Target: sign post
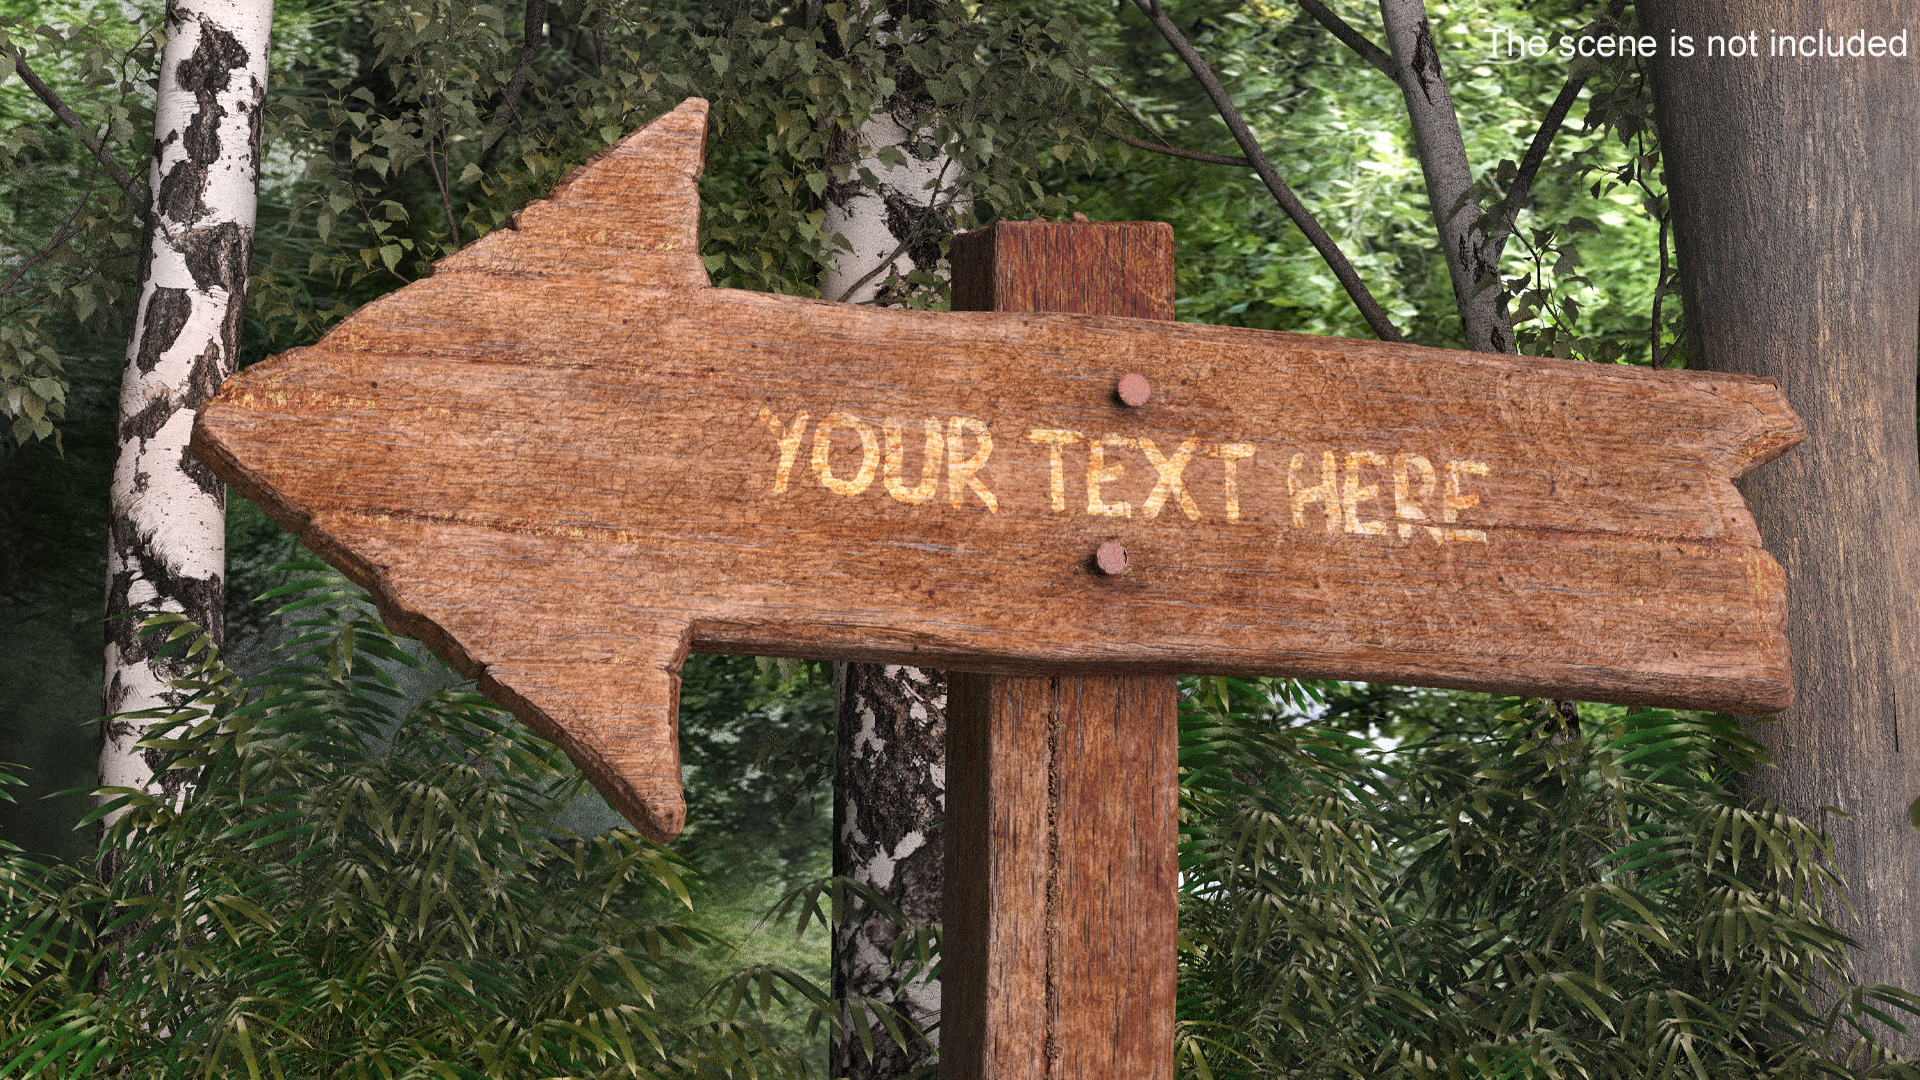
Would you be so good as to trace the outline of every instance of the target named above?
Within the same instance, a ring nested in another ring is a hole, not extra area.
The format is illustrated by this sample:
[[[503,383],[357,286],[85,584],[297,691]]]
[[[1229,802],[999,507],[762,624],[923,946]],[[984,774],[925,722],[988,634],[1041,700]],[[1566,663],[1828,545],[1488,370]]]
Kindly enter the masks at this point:
[[[949,674],[940,1072],[950,1080],[1046,1080],[1050,1077],[1172,1078],[1177,965],[1178,724],[1173,675],[1020,675]],[[1166,224],[1005,222],[956,237],[952,252],[954,310],[1070,312],[1168,320],[1173,319],[1173,234]],[[1151,383],[1133,373],[1115,382],[1110,409],[1152,408]],[[1124,544],[1106,540],[1107,572],[1126,573]]]
[[[950,692],[950,858],[971,867],[950,904],[949,1061],[970,1075],[1170,1074],[1171,937],[1151,912],[1172,909],[1173,673],[1334,677],[1765,714],[1791,703],[1782,580],[1731,480],[1799,442],[1803,431],[1773,381],[1223,328],[1103,314],[1027,314],[1000,292],[1001,255],[986,311],[934,314],[711,289],[697,244],[706,103],[692,99],[589,163],[513,223],[439,262],[433,276],[365,306],[322,339],[241,372],[199,412],[192,447],[221,477],[373,594],[391,628],[422,640],[571,756],[609,801],[650,838],[672,840],[684,822],[677,745],[678,670],[688,650],[901,663],[959,671]],[[1091,969],[1130,972],[1129,997],[1092,1000]],[[1093,923],[1145,921],[1137,936],[1090,937]]]
[[[678,669],[688,649],[887,662],[1007,674],[1293,674],[1766,714],[1791,702],[1780,569],[1763,547],[1732,479],[1794,446],[1803,430],[1772,381],[1092,315],[903,311],[710,288],[698,251],[698,194],[706,105],[694,98],[589,164],[514,222],[438,263],[434,275],[360,308],[315,346],[292,350],[234,376],[198,414],[192,448],[216,473],[374,595],[391,627],[421,639],[573,757],[614,806],[651,837],[671,839],[683,822],[675,721]],[[1114,404],[1129,374],[1151,386],[1142,408]]]
[[[874,661],[992,673],[1308,675],[1766,714],[1791,702],[1781,580],[1731,479],[1793,447],[1803,432],[1773,381],[1093,315],[903,311],[710,288],[698,251],[698,194],[706,105],[694,98],[590,163],[503,229],[438,262],[434,275],[362,307],[314,346],[292,350],[232,377],[198,415],[192,449],[222,478],[374,595],[391,627],[422,640],[571,756],[614,806],[651,837],[670,840],[684,821],[675,730],[678,670],[688,650]],[[1151,386],[1143,407],[1114,404],[1127,375]]]

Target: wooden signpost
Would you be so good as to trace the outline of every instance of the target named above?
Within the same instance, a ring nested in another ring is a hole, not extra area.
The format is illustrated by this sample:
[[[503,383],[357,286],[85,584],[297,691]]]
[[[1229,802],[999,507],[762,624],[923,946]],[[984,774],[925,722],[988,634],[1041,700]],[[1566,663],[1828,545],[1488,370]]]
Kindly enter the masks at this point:
[[[441,261],[434,275],[362,308],[315,346],[290,351],[233,377],[199,414],[192,446],[228,482],[374,594],[395,629],[420,637],[572,754],[615,806],[651,836],[672,837],[683,819],[675,741],[676,673],[688,649],[881,661],[990,672],[1301,674],[1763,713],[1791,701],[1780,577],[1730,480],[1797,443],[1802,431],[1772,381],[1098,316],[913,312],[709,288],[696,243],[705,105],[691,100],[602,156],[502,230]],[[1135,408],[1117,390],[1130,374],[1152,390]]]
[[[1802,429],[1771,381],[1200,326],[1103,314],[1018,314],[1003,309],[1071,306],[962,278],[956,300],[1002,311],[914,313],[710,288],[696,244],[705,105],[692,99],[588,165],[504,229],[439,262],[434,275],[362,308],[315,346],[291,351],[235,376],[199,414],[193,448],[218,474],[373,594],[392,628],[423,640],[571,756],[614,806],[650,837],[671,839],[684,821],[676,744],[677,670],[689,650],[912,663],[1016,678],[956,678],[948,857],[1001,864],[950,886],[947,1061],[964,1075],[1012,1077],[1113,1070],[1167,1076],[1154,1045],[1171,1021],[1172,956],[1142,944],[1139,980],[1166,979],[1164,1015],[1134,1023],[1103,1001],[1058,1002],[1033,1058],[1015,994],[1056,993],[1078,962],[1118,965],[1112,943],[1074,952],[1044,942],[1086,930],[1063,895],[1119,865],[1035,863],[1065,827],[1163,849],[1170,860],[1171,796],[1117,777],[1171,773],[1170,744],[1110,735],[1172,714],[1171,673],[1311,675],[1763,713],[1791,702],[1781,581],[1731,480],[1797,443]],[[1072,1059],[1133,1024],[1141,1058]]]
[[[948,673],[940,1055],[943,1077],[1006,1080],[1109,1077],[1172,1080],[1177,962],[1178,717],[1175,676],[1163,674],[1030,676]],[[1174,307],[1173,230],[1162,223],[1003,222],[956,238],[952,253],[955,310],[1071,312],[1171,320]],[[1135,385],[1115,386],[1124,403]]]

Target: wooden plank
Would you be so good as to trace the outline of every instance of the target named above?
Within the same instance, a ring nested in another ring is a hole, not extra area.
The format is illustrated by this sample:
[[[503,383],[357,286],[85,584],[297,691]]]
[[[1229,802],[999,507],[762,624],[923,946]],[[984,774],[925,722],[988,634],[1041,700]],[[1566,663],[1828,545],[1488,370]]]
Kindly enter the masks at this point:
[[[951,258],[953,270],[951,309],[955,311],[1045,312],[1108,315],[1169,321],[1174,319],[1174,238],[1171,226],[1157,222],[1087,222],[1001,221],[989,227],[955,235]]]
[[[1053,835],[1059,914],[1048,931],[1056,959],[1049,981],[1057,1004],[1053,1013],[1062,1077],[1126,1076],[1144,1080],[1172,1080],[1177,971],[1178,864],[1178,716],[1175,682],[1170,676],[1064,677],[1053,679],[1059,716]]]
[[[695,197],[705,106],[692,100],[593,163],[505,229],[440,262],[436,275],[364,307],[320,342],[247,369],[199,413],[194,450],[228,482],[375,594],[395,628],[423,638],[574,755],[611,801],[652,836],[672,836],[680,820],[673,707],[687,648],[1011,672],[1291,673],[1767,713],[1790,701],[1779,568],[1763,550],[1731,479],[1796,443],[1801,429],[1772,382],[1098,316],[912,312],[702,288]],[[1152,383],[1150,403],[1129,409],[1114,390],[1127,373]],[[1126,573],[1102,575],[1092,557],[1108,541],[1127,548]]]
[[[1165,676],[1031,677],[953,673],[949,675],[946,892],[943,902],[942,1075],[968,1080],[1044,1080],[1049,1077],[1119,1076],[1163,1080],[1173,1076],[1177,913],[1177,703],[1173,678]]]
[[[1035,677],[951,675],[948,702],[948,768],[941,1046],[943,1076],[972,1080],[1108,1076],[1171,1080],[1177,965],[1178,726],[1176,685],[1172,675]],[[1003,222],[956,238],[953,250],[956,308],[1005,311],[1043,309],[1170,319],[1173,311],[1173,235],[1163,223]]]
[[[958,1078],[1047,1076],[1055,1016],[1048,994],[1048,962],[1054,951],[1046,930],[1054,835],[1047,813],[1053,760],[1048,751],[1054,730],[1055,680],[1047,677],[999,677],[955,672],[948,675],[947,846],[943,902],[941,1071]]]

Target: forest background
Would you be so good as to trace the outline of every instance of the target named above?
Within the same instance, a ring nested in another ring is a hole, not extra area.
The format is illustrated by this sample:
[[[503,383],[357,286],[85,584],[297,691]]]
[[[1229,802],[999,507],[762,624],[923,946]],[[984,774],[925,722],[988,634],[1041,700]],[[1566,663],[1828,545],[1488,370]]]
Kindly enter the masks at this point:
[[[425,273],[432,260],[493,228],[587,157],[690,93],[717,101],[703,198],[704,253],[715,284],[812,295],[829,252],[818,201],[831,176],[821,117],[860,116],[853,87],[812,85],[793,67],[760,80],[727,50],[764,32],[847,18],[846,7],[550,5],[523,36],[522,7],[419,3],[285,3],[276,10],[267,149],[244,360],[308,342],[357,306]],[[1630,1036],[1613,1012],[1639,999],[1603,985],[1604,923],[1646,957],[1717,918],[1705,893],[1640,916],[1605,908],[1637,869],[1653,824],[1686,838],[1676,807],[1731,807],[1724,785],[1759,752],[1723,720],[1586,706],[1581,724],[1485,695],[1360,685],[1252,684],[1188,683],[1189,804],[1268,823],[1275,864],[1252,869],[1267,895],[1301,887],[1296,838],[1317,827],[1328,850],[1352,843],[1425,901],[1435,851],[1488,857],[1487,887],[1425,930],[1487,939],[1461,951],[1458,979],[1406,1015],[1442,1028],[1430,1006],[1499,967],[1498,939],[1547,956],[1571,933],[1585,943],[1572,964],[1501,983],[1534,1004],[1450,1045],[1489,1076],[1574,1067],[1580,1025],[1629,1044],[1622,1060],[1687,1065],[1692,1029],[1656,1024]],[[0,758],[24,768],[19,800],[0,807],[0,838],[50,861],[90,865],[95,764],[108,471],[139,216],[17,76],[0,83],[7,286],[0,338],[14,422],[0,476]],[[1095,220],[1168,220],[1175,227],[1181,319],[1352,337],[1372,336],[1330,271],[1246,169],[1145,152],[1111,138],[1118,133],[1231,156],[1235,147],[1201,89],[1131,4],[963,5],[973,51],[1012,72],[1004,126],[971,220],[1083,212]],[[697,991],[757,962],[775,963],[823,984],[825,937],[765,931],[761,912],[828,869],[831,694],[816,672],[732,657],[690,660],[681,710],[690,813],[678,874],[696,882],[689,947],[669,967],[669,1019],[691,1024]],[[1408,341],[1459,348],[1461,324],[1396,88],[1290,4],[1183,4],[1175,16],[1219,73],[1276,166],[1342,247]],[[1543,167],[1505,265],[1523,349],[1606,362],[1684,362],[1645,73],[1624,61],[1599,66]],[[1575,32],[1602,13],[1583,4],[1434,3],[1428,6],[1472,161],[1497,195],[1568,75],[1558,59],[1489,57],[1488,31]],[[10,46],[132,162],[150,125],[147,78],[156,12],[118,3],[0,3]],[[261,596],[286,580],[270,568],[302,552],[237,497],[229,509],[228,663],[245,675],[261,674],[293,632]],[[1248,933],[1286,938],[1299,924],[1203,908],[1234,888],[1190,873],[1187,972],[1230,1002],[1252,977],[1222,961],[1247,957],[1289,986],[1253,1001],[1321,994],[1321,981],[1243,943]],[[1817,908],[1777,890],[1827,880],[1790,822],[1800,855],[1766,862],[1742,879],[1704,833],[1693,845],[1707,879],[1767,889],[1768,934],[1802,934],[1803,976],[1840,954]],[[1226,1028],[1300,1034],[1335,1015],[1377,1018],[1378,998],[1251,1020],[1183,1005],[1186,1069],[1229,1068],[1261,1054]],[[1696,935],[1688,959],[1650,958],[1648,984],[1712,1003],[1745,941]],[[1764,1048],[1763,1031],[1848,1031],[1809,998],[1806,1012],[1717,1017],[1739,1053],[1788,1075],[1809,1060]],[[1423,782],[1434,801],[1485,828],[1476,838],[1412,825],[1370,849],[1366,798],[1406,798]],[[1534,884],[1504,880],[1529,842],[1587,814],[1619,875],[1567,870],[1593,850],[1533,865]],[[591,836],[617,823],[588,791],[551,821]],[[1385,985],[1380,963],[1332,951],[1313,961],[1356,984]],[[801,1019],[747,1011],[778,1040],[812,1048]],[[900,302],[941,306],[938,283],[914,276],[895,284]],[[1629,784],[1592,780],[1649,743]],[[1532,931],[1482,909],[1495,900],[1539,917]],[[1393,931],[1346,926],[1360,956]],[[1390,1049],[1415,1074],[1423,1068],[1417,1038]],[[438,686],[430,670],[404,675],[415,697]],[[1352,1031],[1342,1053],[1389,1053]],[[1210,840],[1196,819],[1188,866]],[[1475,815],[1490,796],[1521,808]],[[1356,911],[1380,900],[1357,885]]]

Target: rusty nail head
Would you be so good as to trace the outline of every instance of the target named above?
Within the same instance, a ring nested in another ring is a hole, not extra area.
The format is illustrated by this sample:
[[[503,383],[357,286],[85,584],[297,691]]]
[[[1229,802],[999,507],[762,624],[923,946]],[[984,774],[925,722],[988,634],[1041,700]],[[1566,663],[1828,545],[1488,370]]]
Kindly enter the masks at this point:
[[[1117,541],[1107,541],[1100,546],[1096,554],[1096,564],[1102,572],[1110,576],[1117,576],[1125,571],[1127,564],[1127,554],[1125,548]]]
[[[1119,397],[1126,406],[1137,408],[1145,405],[1151,397],[1151,387],[1149,381],[1143,376],[1137,373],[1128,373],[1119,380],[1117,391]]]

